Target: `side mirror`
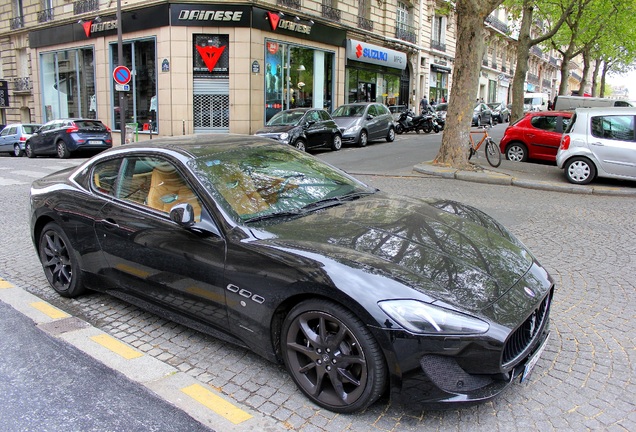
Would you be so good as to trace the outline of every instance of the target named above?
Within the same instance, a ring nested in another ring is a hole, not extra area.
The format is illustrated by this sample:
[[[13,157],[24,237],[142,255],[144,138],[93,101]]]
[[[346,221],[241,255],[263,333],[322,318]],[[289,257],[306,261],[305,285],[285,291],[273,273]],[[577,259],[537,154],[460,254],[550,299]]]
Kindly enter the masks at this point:
[[[373,115],[369,114],[368,114],[366,118],[367,120],[371,120],[375,117]]]
[[[195,224],[194,217],[194,211],[192,205],[188,203],[182,203],[178,204],[171,208],[169,215],[171,220],[184,227],[189,227]]]
[[[305,125],[308,127],[311,126],[316,123],[314,120],[308,120]]]

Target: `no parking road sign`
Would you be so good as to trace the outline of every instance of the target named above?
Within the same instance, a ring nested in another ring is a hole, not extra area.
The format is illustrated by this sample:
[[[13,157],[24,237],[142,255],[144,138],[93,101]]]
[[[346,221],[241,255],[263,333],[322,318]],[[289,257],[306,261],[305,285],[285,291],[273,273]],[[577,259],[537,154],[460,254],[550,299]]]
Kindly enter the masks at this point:
[[[130,82],[131,78],[131,71],[125,66],[118,66],[114,69],[113,73],[113,77],[116,83],[122,85],[128,84]]]

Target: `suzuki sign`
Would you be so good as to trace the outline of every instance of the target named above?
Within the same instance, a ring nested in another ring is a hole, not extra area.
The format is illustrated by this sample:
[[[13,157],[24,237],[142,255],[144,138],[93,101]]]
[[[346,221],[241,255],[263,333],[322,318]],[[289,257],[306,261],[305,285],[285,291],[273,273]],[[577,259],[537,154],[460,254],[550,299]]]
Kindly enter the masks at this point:
[[[353,60],[373,64],[400,69],[406,69],[407,63],[407,58],[406,54],[401,52],[375,45],[351,39],[347,40],[346,50],[347,58]]]

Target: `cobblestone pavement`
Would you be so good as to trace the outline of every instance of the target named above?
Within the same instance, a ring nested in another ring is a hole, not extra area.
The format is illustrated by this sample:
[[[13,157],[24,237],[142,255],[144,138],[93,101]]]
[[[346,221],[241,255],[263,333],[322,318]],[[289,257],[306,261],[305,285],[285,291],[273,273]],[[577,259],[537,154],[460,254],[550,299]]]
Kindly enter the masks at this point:
[[[92,294],[73,300],[59,298],[47,285],[31,243],[28,225],[28,185],[32,179],[76,161],[36,160],[39,169],[25,168],[26,160],[0,161],[0,196],[3,202],[0,244],[0,276],[141,350],[212,386],[235,401],[277,421],[281,430],[342,431],[475,430],[479,431],[552,430],[636,430],[636,247],[636,198],[571,194],[474,183],[423,176],[401,177],[361,176],[363,180],[386,191],[420,197],[431,196],[449,198],[477,206],[502,222],[530,248],[555,279],[557,289],[552,311],[552,337],[529,382],[514,385],[493,401],[467,408],[438,411],[403,407],[384,398],[361,414],[340,415],[316,408],[298,391],[282,366],[272,364],[247,351],[183,327],[105,295]]]

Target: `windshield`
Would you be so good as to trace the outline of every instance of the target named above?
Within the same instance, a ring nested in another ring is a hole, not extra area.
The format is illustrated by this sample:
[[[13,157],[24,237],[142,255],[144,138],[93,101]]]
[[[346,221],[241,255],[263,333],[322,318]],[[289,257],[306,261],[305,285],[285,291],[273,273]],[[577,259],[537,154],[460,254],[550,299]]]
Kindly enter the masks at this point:
[[[235,215],[238,220],[245,222],[281,215],[287,216],[302,215],[319,208],[316,204],[331,199],[336,205],[342,197],[372,193],[376,190],[369,187],[336,168],[329,165],[312,156],[284,146],[258,146],[246,147],[193,160],[190,164],[208,190],[229,214]]]
[[[499,109],[500,105],[499,103],[491,103],[486,105],[488,106],[488,107],[492,109]]]
[[[283,111],[274,115],[266,124],[267,126],[284,125],[297,125],[304,116],[306,111]]]
[[[23,125],[23,129],[25,134],[32,134],[42,125],[34,125],[32,124],[26,125],[27,124]]]
[[[341,117],[359,117],[363,116],[366,106],[364,105],[342,105],[335,110],[332,114],[332,118]]]

